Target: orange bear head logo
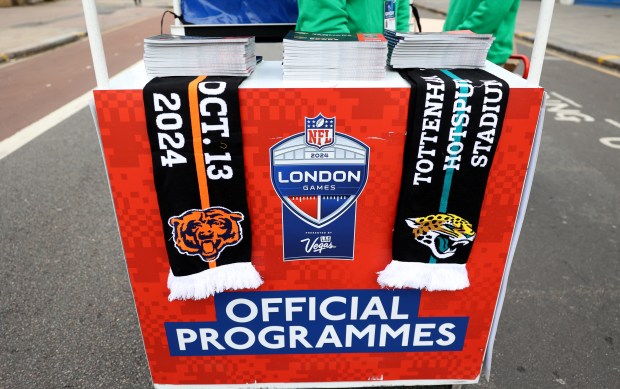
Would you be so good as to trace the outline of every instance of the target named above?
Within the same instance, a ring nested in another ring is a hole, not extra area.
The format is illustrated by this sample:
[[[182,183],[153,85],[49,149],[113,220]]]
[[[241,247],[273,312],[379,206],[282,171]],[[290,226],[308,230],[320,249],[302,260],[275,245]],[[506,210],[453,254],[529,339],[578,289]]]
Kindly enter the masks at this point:
[[[173,229],[173,237],[176,248],[180,253],[199,256],[205,262],[211,262],[217,260],[224,248],[238,244],[243,238],[242,230],[240,223],[244,218],[242,213],[234,212],[222,207],[214,207],[202,210],[189,210],[178,216],[171,217],[168,222]]]

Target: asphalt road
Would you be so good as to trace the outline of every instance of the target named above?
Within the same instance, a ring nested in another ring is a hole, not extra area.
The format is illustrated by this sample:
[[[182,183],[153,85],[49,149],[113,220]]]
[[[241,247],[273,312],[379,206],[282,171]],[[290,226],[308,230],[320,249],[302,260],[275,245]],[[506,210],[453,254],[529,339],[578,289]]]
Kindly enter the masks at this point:
[[[0,236],[0,251],[2,255],[0,298],[0,388],[149,388],[150,378],[134,307],[100,150],[92,118],[88,109],[84,109],[0,162],[0,197],[2,201]]]
[[[0,65],[0,84],[4,90],[8,90],[13,93],[0,93],[0,140],[8,137],[17,131],[94,88],[96,84],[88,40],[81,41],[22,60],[12,63]],[[160,16],[156,16],[104,33],[103,39],[109,75],[113,76],[141,59],[143,55],[142,42],[144,37],[159,34]]]
[[[89,110],[84,109],[0,161],[0,258],[0,388],[147,388],[152,386],[135,312],[96,132]],[[619,250],[620,202],[620,150],[601,143],[601,138],[620,137],[619,76],[605,73],[551,55],[546,61],[541,82],[550,94],[536,176],[523,229],[515,257],[497,337],[491,382],[472,386],[488,388],[615,388],[620,380],[620,309]]]
[[[494,363],[490,383],[480,386],[491,388],[616,388],[620,379],[620,354],[618,345],[620,333],[620,245],[618,237],[620,226],[620,148],[612,148],[601,143],[600,138],[617,137],[620,145],[619,76],[605,73],[554,55],[547,55],[541,81],[549,95],[539,157],[528,209],[513,264],[495,346]],[[519,50],[527,54],[529,47],[519,45]]]

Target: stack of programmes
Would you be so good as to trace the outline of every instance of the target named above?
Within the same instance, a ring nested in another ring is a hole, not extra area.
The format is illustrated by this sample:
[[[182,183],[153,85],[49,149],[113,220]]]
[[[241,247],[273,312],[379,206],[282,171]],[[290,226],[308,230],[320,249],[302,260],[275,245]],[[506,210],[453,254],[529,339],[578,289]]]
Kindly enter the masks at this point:
[[[313,33],[290,31],[284,39],[283,66],[283,79],[288,80],[379,80],[385,79],[386,73],[387,42],[383,34],[345,34]]]
[[[196,76],[200,75],[215,76],[248,76],[254,71],[257,62],[255,52],[255,37],[209,37],[179,36],[164,34],[144,39],[144,63],[148,77],[185,76]]]
[[[453,68],[472,69],[484,67],[488,51],[495,38],[490,34],[476,34],[469,31],[462,31],[431,33],[417,33],[413,32],[403,33],[386,30],[385,35],[388,41],[388,65],[395,69],[412,68],[437,68],[448,69]]]

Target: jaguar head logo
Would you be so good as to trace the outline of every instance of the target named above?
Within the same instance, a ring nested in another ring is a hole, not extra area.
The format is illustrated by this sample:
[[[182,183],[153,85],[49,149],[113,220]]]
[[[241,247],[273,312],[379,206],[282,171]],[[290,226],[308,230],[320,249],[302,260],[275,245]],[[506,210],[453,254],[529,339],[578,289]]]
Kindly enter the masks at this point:
[[[211,262],[217,260],[221,253],[226,247],[235,245],[243,239],[242,229],[240,223],[245,218],[241,212],[234,212],[222,207],[212,207],[202,210],[189,210],[178,216],[170,218],[168,222],[173,229],[174,244],[179,252],[190,255],[197,255],[205,262]]]
[[[455,254],[459,246],[465,246],[473,242],[476,234],[471,224],[465,219],[453,214],[440,213],[421,217],[406,219],[407,225],[413,229],[412,233],[416,241],[430,248],[434,256],[439,259],[443,259],[448,258]]]

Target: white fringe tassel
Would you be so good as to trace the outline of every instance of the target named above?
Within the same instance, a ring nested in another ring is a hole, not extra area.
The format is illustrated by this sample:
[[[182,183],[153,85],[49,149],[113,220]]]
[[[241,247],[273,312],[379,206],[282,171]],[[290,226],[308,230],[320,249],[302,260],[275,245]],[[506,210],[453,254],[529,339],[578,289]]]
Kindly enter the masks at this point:
[[[425,289],[429,291],[449,291],[460,290],[469,287],[468,273],[464,264],[452,264],[430,263],[409,262],[393,261],[380,273],[377,280],[382,287],[386,287],[400,289],[404,288]]]
[[[195,300],[205,299],[213,295],[227,290],[250,289],[255,289],[262,285],[263,281],[253,265],[249,262],[241,262],[232,264],[219,266],[215,268],[205,270],[199,273],[186,276],[176,276],[170,271],[167,284],[170,290],[169,301],[194,299]]]

